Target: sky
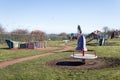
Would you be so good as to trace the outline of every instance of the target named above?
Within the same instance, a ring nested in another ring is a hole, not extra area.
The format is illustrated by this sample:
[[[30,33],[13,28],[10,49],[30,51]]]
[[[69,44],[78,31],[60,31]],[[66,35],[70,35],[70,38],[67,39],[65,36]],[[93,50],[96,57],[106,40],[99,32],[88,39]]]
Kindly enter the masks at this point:
[[[63,33],[61,32],[70,33],[76,33],[77,31],[77,26],[80,25],[83,33],[90,33],[96,30],[100,30],[102,31],[105,26],[109,27],[111,29],[120,29],[120,0],[0,0],[0,23],[5,30],[9,32],[14,30],[17,29],[26,29],[30,31],[35,30],[41,30],[47,33]]]

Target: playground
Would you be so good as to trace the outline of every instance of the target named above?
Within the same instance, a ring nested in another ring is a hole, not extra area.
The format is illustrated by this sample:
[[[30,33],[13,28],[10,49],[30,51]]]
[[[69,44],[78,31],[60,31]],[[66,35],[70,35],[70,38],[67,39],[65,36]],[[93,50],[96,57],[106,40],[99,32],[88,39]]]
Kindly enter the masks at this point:
[[[120,80],[120,21],[120,0],[1,0],[0,3],[1,12],[0,13],[0,80]]]
[[[112,80],[119,80],[120,78],[120,58],[119,60],[120,54],[119,55],[120,49],[120,43],[119,39],[113,39],[115,40],[110,40],[109,43],[116,43],[117,45],[118,46],[112,45],[114,46],[98,46],[96,47],[92,46],[88,46],[87,45],[88,49],[92,49],[96,50],[96,54],[98,57],[97,59],[91,60],[86,60],[86,64],[82,65],[80,64],[82,63],[77,63],[81,60],[71,58],[70,55],[74,53],[72,52],[75,48],[77,43],[75,42],[77,41],[69,41],[67,45],[66,44],[65,46],[63,41],[52,41],[48,42],[48,46],[51,47],[51,48],[44,50],[44,48],[40,50],[39,49],[37,50],[31,49],[25,50],[23,49],[13,50],[2,48],[6,46],[1,46],[0,53],[1,51],[0,59],[2,64],[5,62],[10,65],[5,66],[0,69],[0,78],[4,80],[15,79],[20,79],[27,80],[38,79],[43,80],[41,79],[47,80],[51,79],[55,80],[59,79],[60,80],[66,80],[66,78],[70,80],[74,79],[78,80],[80,79],[84,80],[88,79],[88,80],[101,78],[99,79],[104,80],[102,79]],[[17,54],[16,52],[17,50]],[[13,64],[12,62],[13,60]],[[114,76],[113,74],[114,72]],[[41,55],[43,56],[40,56]],[[36,56],[38,57],[35,57]]]
[[[119,60],[120,55],[119,52],[120,52],[119,48],[120,48],[119,40],[111,40],[110,43],[115,43],[118,45],[116,46],[100,46],[96,47],[92,46],[86,46],[90,49],[95,49],[97,54],[98,58],[93,60],[87,60],[85,65],[82,65],[80,64],[78,59],[69,58],[71,57],[69,56],[73,53],[72,52],[76,45],[76,44],[75,40],[73,43],[72,41],[68,42],[67,46],[61,41],[52,41],[48,43],[49,47],[51,47],[49,51],[49,49],[43,50],[25,50],[21,49],[17,50],[18,54],[17,52],[16,54],[16,50],[11,50],[7,49],[7,50],[2,48],[0,49],[1,53],[1,57],[0,59],[4,61],[0,61],[2,62],[6,62],[7,60],[7,65],[8,63],[8,61],[17,61],[18,59],[18,62],[10,64],[0,69],[0,78],[5,80],[10,79],[21,79],[25,80],[38,79],[38,78],[41,80],[43,79],[48,80],[52,78],[54,80],[60,79],[61,80],[66,80],[66,78],[70,80],[75,79],[80,79],[87,80],[85,79],[91,80],[91,78],[94,79],[98,79],[98,77],[102,79],[100,80],[104,79],[113,80],[114,77],[114,80],[115,80],[119,79],[120,71],[119,72],[120,66],[120,58]],[[31,58],[20,61],[22,59],[28,56],[31,57],[35,56],[35,55],[39,57],[37,57]],[[40,56],[37,55],[41,55],[44,54],[44,56]],[[110,74],[113,73],[114,73],[114,75]],[[57,47],[56,45],[57,43]],[[28,54],[29,52],[29,56]]]
[[[120,65],[120,59],[118,58],[114,58],[102,57],[98,57],[96,53],[96,50],[92,49],[87,49],[86,44],[86,40],[79,25],[78,26],[78,34],[77,45],[75,49],[76,50],[71,51],[67,51],[69,52],[73,53],[72,52],[74,53],[69,56],[72,58],[69,58],[54,60],[53,61],[46,63],[50,66],[55,68],[59,68],[67,70],[89,70],[100,69],[109,68],[116,67]],[[98,32],[95,32],[87,36],[92,36],[92,40],[91,38],[88,42],[92,41],[94,39],[98,40],[97,41],[98,46],[104,46],[108,45],[108,35],[104,33],[104,34],[99,31],[100,32],[96,31]]]
[[[89,45],[86,45],[84,35],[80,35],[82,34],[82,32],[79,27],[78,35],[79,34],[78,40],[67,41],[67,43],[64,41],[47,41],[47,47],[43,48],[37,48],[28,49],[24,48],[20,49],[15,47],[16,48],[12,48],[6,44],[0,45],[0,79],[5,80],[50,80],[67,80],[65,79],[72,80],[91,80],[91,79],[95,80],[99,78],[101,80],[119,80],[120,78],[120,53],[119,55],[120,49],[120,42],[119,38],[115,39],[109,39],[107,45],[97,45],[93,46]],[[96,43],[96,41],[92,40],[91,43]]]

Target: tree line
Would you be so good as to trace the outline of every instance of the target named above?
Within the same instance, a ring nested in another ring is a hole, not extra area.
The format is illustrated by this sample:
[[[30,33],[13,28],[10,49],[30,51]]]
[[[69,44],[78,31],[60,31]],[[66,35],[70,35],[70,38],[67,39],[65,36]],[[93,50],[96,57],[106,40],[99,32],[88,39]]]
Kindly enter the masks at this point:
[[[6,32],[4,28],[0,25],[0,43],[4,43],[6,39],[10,39],[10,40],[23,42],[36,41],[51,40],[62,40],[67,39],[67,34],[63,32],[64,33],[56,34],[46,34],[44,31],[40,30],[34,30],[30,32],[26,29],[17,29],[10,32]]]
[[[54,40],[52,41],[59,40],[63,40],[67,39],[72,40],[77,39],[77,35],[72,33],[70,34],[66,34],[68,33],[63,32],[59,34],[46,34],[44,31],[40,30],[34,30],[30,32],[26,29],[17,29],[10,32],[6,32],[4,28],[3,29],[2,25],[0,25],[0,43],[4,43],[5,41],[5,39],[10,39],[16,41],[26,42],[33,41],[48,40]],[[116,30],[114,29],[110,30],[109,27],[106,26],[104,27],[103,28],[104,33],[108,34],[110,37],[112,34],[112,38],[120,37],[120,30]]]

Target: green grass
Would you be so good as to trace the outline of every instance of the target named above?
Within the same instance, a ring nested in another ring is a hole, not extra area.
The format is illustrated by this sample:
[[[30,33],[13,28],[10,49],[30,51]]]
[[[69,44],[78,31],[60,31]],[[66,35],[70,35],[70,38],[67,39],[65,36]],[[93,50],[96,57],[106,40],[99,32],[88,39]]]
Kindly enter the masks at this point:
[[[68,44],[66,45],[76,47],[77,45],[77,41],[76,40],[74,41],[68,41]]]
[[[23,57],[36,55],[45,53],[50,52],[52,52],[58,50],[63,49],[63,47],[59,45],[63,42],[59,41],[49,41],[47,45],[49,46],[47,47],[56,47],[52,50],[41,50],[37,49],[39,50],[29,49],[19,49],[15,50],[7,49],[6,50],[7,46],[3,45],[0,46],[0,62],[6,61],[14,59]],[[59,46],[59,47],[58,48],[58,46]]]
[[[62,41],[48,41],[47,44],[48,46],[53,47],[63,47],[59,45],[65,43]]]
[[[112,44],[119,45],[120,47],[120,38],[116,39],[118,38],[114,39],[111,39],[107,41],[110,43],[114,43]]]
[[[115,57],[120,58],[120,53],[119,55],[120,51],[120,46],[99,46],[93,47],[89,46],[88,48],[94,50],[96,50],[97,56],[101,57],[105,57],[103,56],[108,57]]]
[[[120,67],[111,68],[107,68],[99,70],[85,70],[71,71],[58,69],[47,66],[46,67],[46,62],[51,60],[56,59],[62,58],[69,57],[69,55],[72,53],[65,52],[63,53],[58,53],[54,55],[51,55],[46,57],[35,59],[28,61],[20,63],[18,63],[8,67],[1,70],[0,71],[0,78],[3,80],[67,80],[65,79],[70,80],[119,80],[120,78]]]
[[[119,54],[120,50],[120,39],[111,39],[113,40],[108,40],[108,45],[108,46],[88,46],[87,45],[88,49],[96,50],[97,55],[100,57],[105,57],[103,56],[108,57],[115,57],[120,58]],[[111,43],[113,45],[109,46]]]
[[[79,70],[75,71],[65,70],[54,68],[51,67],[46,65],[46,61],[47,63],[48,61],[62,58],[69,58],[72,53],[70,52],[61,52],[63,53],[58,53],[44,57],[31,60],[15,64],[7,67],[0,70],[0,79],[3,80],[120,80],[120,66],[112,68],[107,68],[96,70]],[[86,46],[90,49],[92,49],[96,50],[98,56],[101,57],[109,57],[120,58],[120,46]],[[68,45],[70,45],[74,46],[75,42],[71,43],[68,43]],[[119,41],[113,41],[115,42],[119,44]],[[24,52],[23,50],[22,54]]]

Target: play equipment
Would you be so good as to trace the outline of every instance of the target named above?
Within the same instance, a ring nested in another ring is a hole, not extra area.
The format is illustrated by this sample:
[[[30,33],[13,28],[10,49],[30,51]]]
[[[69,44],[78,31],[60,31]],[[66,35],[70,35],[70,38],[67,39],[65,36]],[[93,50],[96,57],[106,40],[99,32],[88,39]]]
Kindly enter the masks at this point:
[[[99,37],[100,35],[99,40],[98,44],[101,46],[106,45],[107,45],[108,41],[108,35],[106,34],[100,34]]]
[[[110,35],[111,39],[116,38],[120,38],[120,30],[116,30],[111,32],[111,37]]]
[[[10,49],[13,48],[18,48],[19,44],[20,43],[15,41],[9,40],[5,40],[7,44]]]
[[[108,34],[104,33],[101,32],[97,30],[98,31],[95,31],[85,37],[90,39],[86,42],[88,43],[92,41],[92,40],[96,40],[96,44],[100,46],[104,46],[108,44]]]
[[[21,41],[19,42],[18,41],[13,41],[14,40],[6,39],[5,41],[6,41],[6,42],[8,46],[11,49],[11,48],[19,48],[19,49],[37,49],[37,48],[46,48],[47,47],[47,41],[45,40],[45,33],[41,31],[37,30],[36,31],[32,31],[30,35],[27,35],[27,36],[26,35],[22,35],[22,36],[24,36],[24,38],[23,37],[21,38]],[[17,37],[19,38],[21,35],[18,35],[16,36]],[[26,36],[26,37],[25,36]],[[23,39],[23,40],[22,40]]]
[[[30,39],[31,37],[33,43],[35,40],[35,44],[33,44],[37,46],[36,47],[42,48],[46,48],[47,47],[47,43],[45,35],[45,33],[41,31],[37,30],[33,31],[31,33]],[[43,37],[43,35],[44,35],[44,36]]]
[[[71,57],[77,59],[81,59],[83,64],[85,64],[85,60],[88,59],[93,59],[97,58],[96,53],[96,51],[94,50],[87,50],[86,44],[86,40],[84,36],[83,34],[82,36],[82,32],[80,26],[78,26],[78,39],[77,46],[76,50],[74,50],[72,55],[70,55]],[[87,51],[92,52],[95,54],[88,54],[85,52],[89,52]],[[81,53],[83,54],[80,54]]]
[[[40,42],[28,42],[30,43],[26,42],[18,42],[10,40],[5,40],[9,48],[10,49],[14,48],[23,49],[33,49],[40,48]]]
[[[79,59],[96,59],[98,57],[96,55],[90,54],[85,54],[83,57],[83,54],[74,54],[72,55],[71,56],[71,57]]]

